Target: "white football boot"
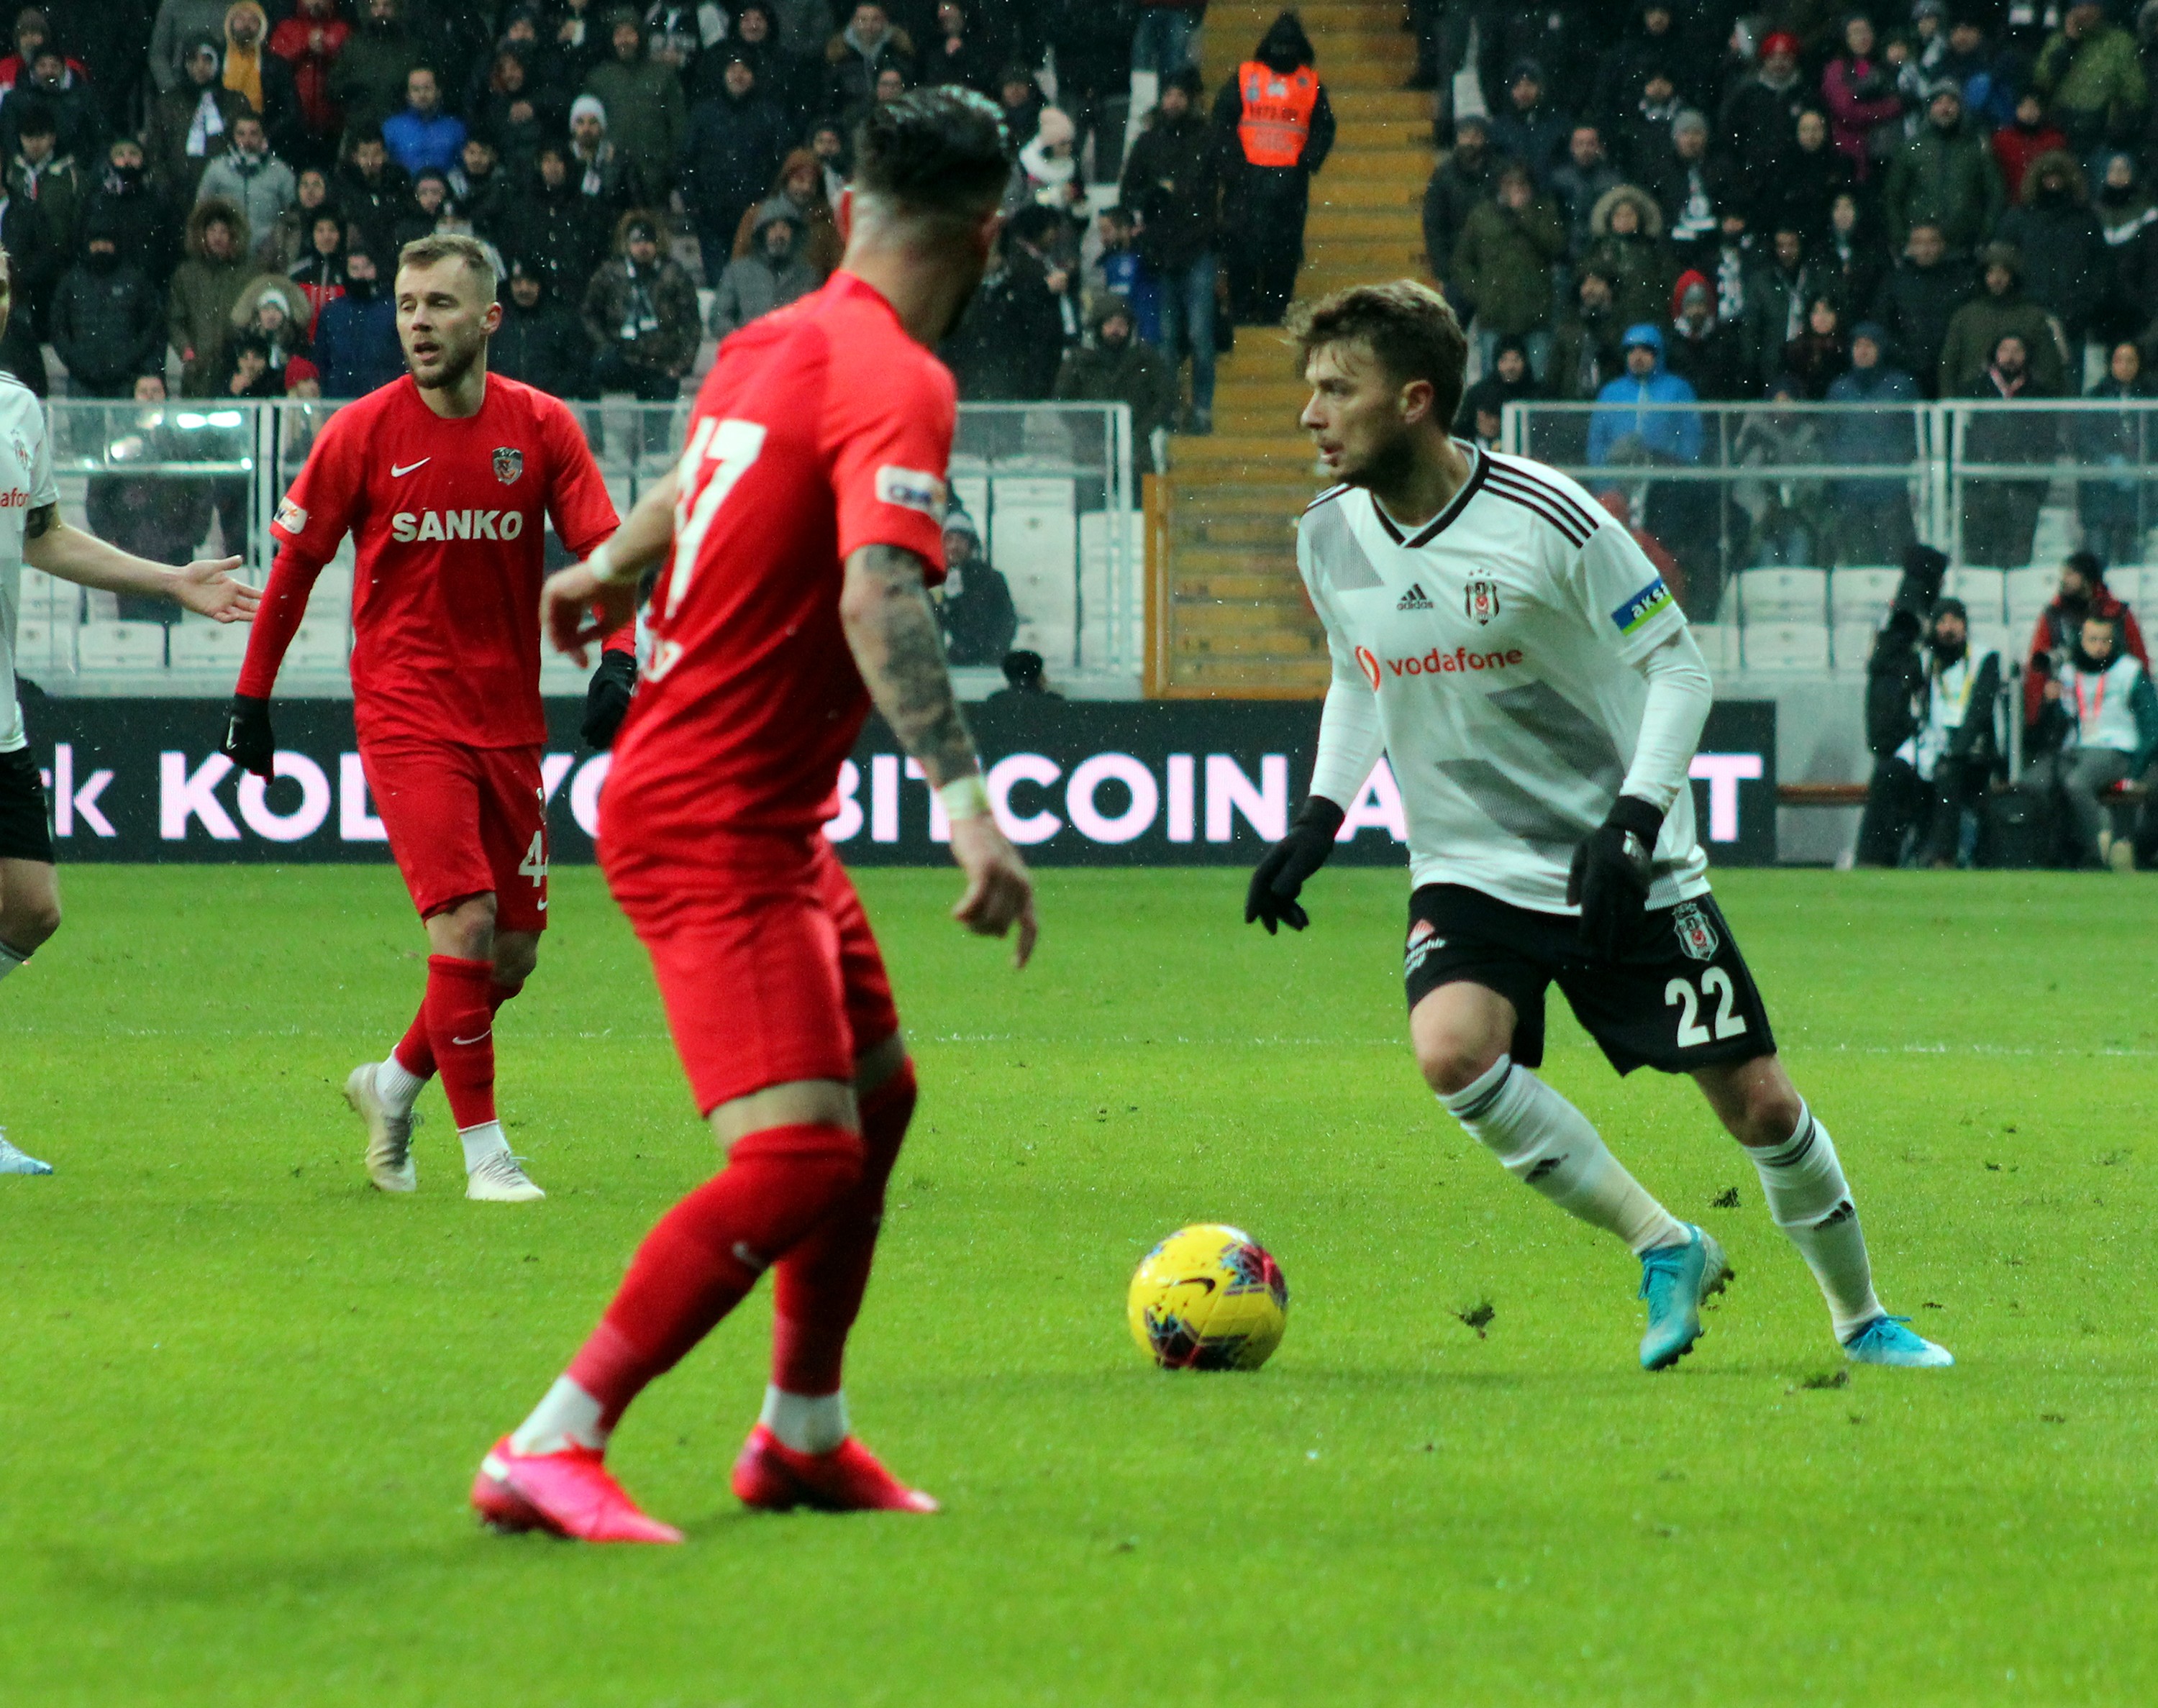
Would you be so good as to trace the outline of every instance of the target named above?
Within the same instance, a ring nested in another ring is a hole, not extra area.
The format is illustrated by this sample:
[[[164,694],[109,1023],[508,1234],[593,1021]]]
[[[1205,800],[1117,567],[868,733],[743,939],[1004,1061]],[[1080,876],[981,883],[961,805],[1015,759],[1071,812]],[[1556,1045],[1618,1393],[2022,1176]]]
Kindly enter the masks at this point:
[[[353,1070],[346,1082],[343,1093],[350,1107],[363,1118],[369,1135],[364,1162],[371,1184],[380,1191],[408,1194],[416,1190],[416,1169],[410,1153],[411,1134],[421,1119],[414,1112],[397,1116],[384,1103],[376,1086],[377,1063],[366,1062]]]
[[[0,1175],[50,1175],[54,1172],[51,1165],[26,1154],[6,1140],[4,1129],[0,1129]]]
[[[545,1193],[526,1176],[521,1167],[522,1160],[504,1149],[493,1152],[468,1173],[466,1197],[471,1200],[503,1203],[524,1203],[545,1199]]]

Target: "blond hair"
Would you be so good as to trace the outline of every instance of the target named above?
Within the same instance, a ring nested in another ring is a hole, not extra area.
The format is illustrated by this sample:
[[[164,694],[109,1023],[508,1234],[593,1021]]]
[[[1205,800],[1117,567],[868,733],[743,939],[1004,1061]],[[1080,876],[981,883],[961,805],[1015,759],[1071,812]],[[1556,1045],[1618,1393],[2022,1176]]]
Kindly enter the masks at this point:
[[[485,246],[475,238],[460,234],[439,234],[425,236],[404,245],[398,255],[398,271],[408,267],[425,267],[451,260],[463,263],[480,282],[483,303],[495,301],[498,286],[496,270]]]

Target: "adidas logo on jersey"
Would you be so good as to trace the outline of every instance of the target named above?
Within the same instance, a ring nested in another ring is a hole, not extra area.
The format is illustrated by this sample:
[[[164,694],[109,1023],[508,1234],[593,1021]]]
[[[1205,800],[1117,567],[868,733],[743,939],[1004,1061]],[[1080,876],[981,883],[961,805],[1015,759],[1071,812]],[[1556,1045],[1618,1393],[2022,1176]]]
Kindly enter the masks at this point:
[[[1429,610],[1433,609],[1433,602],[1419,586],[1413,583],[1397,603],[1396,609],[1400,611]]]

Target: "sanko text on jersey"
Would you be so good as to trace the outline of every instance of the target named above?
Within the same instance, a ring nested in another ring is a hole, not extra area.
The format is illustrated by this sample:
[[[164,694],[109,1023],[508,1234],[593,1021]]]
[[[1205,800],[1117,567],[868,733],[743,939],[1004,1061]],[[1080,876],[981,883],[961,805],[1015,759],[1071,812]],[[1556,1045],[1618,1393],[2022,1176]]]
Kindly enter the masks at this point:
[[[401,542],[455,539],[515,540],[523,532],[526,518],[522,511],[463,509],[446,511],[400,512],[392,516],[392,538]]]

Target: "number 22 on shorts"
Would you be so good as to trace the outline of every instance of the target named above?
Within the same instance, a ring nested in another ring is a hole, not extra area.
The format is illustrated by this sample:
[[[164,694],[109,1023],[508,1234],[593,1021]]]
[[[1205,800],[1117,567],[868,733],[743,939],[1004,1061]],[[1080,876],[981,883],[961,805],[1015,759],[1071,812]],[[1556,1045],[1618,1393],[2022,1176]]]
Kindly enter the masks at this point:
[[[1675,976],[1668,982],[1665,993],[1665,1004],[1680,1009],[1675,1041],[1682,1048],[1691,1048],[1743,1035],[1748,1029],[1745,1017],[1735,1013],[1736,993],[1727,970],[1712,966],[1701,974],[1699,995],[1687,978]],[[1712,1037],[1710,1029],[1700,1022],[1702,1002],[1712,994],[1718,998]]]

